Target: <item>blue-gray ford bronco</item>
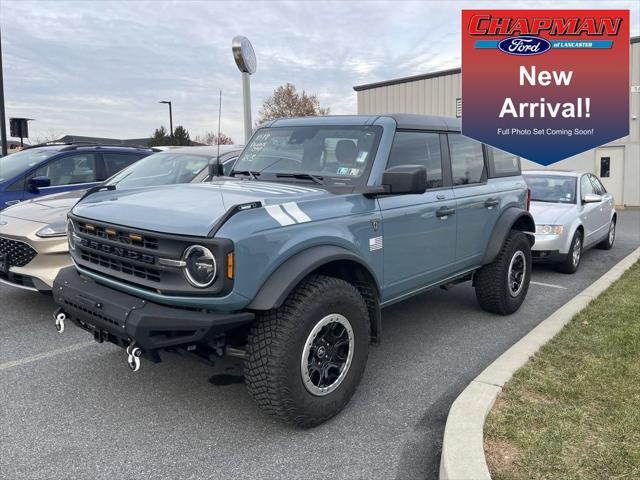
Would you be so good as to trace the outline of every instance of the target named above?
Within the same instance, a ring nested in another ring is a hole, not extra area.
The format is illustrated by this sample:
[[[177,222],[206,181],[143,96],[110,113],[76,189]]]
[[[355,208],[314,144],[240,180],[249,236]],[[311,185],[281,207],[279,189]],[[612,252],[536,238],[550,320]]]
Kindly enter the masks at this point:
[[[275,120],[259,128],[239,157],[229,177],[217,176],[202,184],[168,185],[118,191],[117,186],[94,189],[70,211],[68,223],[69,248],[75,265],[60,272],[54,284],[56,328],[63,331],[66,318],[91,333],[98,342],[108,341],[125,348],[129,367],[138,370],[141,357],[158,363],[162,351],[179,349],[213,360],[215,356],[230,355],[243,358],[245,383],[254,400],[268,413],[303,427],[316,426],[337,414],[350,400],[364,372],[369,345],[381,339],[381,308],[439,286],[447,289],[460,282],[472,280],[480,307],[504,315],[517,311],[526,296],[530,278],[535,227],[528,209],[528,190],[521,175],[519,158],[461,136],[459,120],[436,117],[399,114],[376,116],[342,116]]]

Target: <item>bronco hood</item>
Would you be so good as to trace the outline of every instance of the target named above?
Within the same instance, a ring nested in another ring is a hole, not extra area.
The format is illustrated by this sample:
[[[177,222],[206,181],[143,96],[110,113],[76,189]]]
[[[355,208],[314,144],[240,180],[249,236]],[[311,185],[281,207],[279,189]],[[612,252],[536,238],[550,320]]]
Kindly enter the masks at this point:
[[[169,185],[136,189],[103,191],[92,194],[76,205],[73,210],[73,214],[83,218],[143,230],[183,235],[206,237],[228,210],[235,206],[258,201],[265,205],[315,198],[332,195],[325,190],[300,184],[273,183],[262,181],[224,179],[208,183]]]

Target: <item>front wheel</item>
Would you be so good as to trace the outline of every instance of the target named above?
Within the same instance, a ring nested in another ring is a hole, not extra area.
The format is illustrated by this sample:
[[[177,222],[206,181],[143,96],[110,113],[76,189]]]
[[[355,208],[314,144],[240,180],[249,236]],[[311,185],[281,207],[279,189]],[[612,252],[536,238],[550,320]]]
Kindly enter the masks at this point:
[[[245,362],[245,380],[250,393],[258,404],[266,413],[303,427],[311,427],[321,424],[341,411],[348,402],[358,386],[366,365],[370,332],[369,316],[364,299],[353,285],[341,279],[318,275],[313,275],[304,280],[287,298],[280,308],[259,314],[249,334],[247,348],[248,358]]]
[[[563,261],[556,266],[557,270],[561,272],[571,274],[576,272],[579,266],[582,254],[582,250],[583,240],[581,231],[577,230],[573,236],[569,251]]]
[[[474,281],[476,297],[481,307],[487,311],[503,315],[511,314],[518,310],[526,296],[530,281],[532,261],[530,243],[522,231],[511,230],[508,235],[499,253],[492,263],[485,265],[475,273]]]
[[[608,250],[612,248],[614,244],[615,239],[616,225],[616,220],[617,219],[613,218],[610,223],[608,234],[605,240],[604,240],[598,244],[597,243],[597,247],[601,249]]]

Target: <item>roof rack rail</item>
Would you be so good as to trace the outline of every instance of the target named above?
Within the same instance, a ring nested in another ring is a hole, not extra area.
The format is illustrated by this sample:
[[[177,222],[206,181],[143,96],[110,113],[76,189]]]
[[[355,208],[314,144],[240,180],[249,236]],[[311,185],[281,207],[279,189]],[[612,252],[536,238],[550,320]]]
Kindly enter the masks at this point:
[[[153,148],[142,145],[132,145],[112,143],[105,143],[86,141],[76,141],[72,142],[48,142],[26,146],[23,150],[40,147],[51,146],[62,146],[61,151],[75,150],[81,147],[89,147],[93,146],[98,148],[103,147],[118,147],[131,148],[144,149],[148,150]]]

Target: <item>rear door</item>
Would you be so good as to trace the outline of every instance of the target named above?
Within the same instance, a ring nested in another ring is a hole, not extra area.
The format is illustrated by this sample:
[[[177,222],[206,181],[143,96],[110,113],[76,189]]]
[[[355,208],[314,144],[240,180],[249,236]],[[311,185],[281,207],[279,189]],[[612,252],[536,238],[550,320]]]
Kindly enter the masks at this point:
[[[451,274],[455,258],[456,223],[455,200],[443,164],[443,148],[446,148],[446,136],[437,132],[411,131],[397,131],[386,168],[402,165],[424,165],[427,170],[428,190],[423,194],[380,197],[379,202],[383,224],[384,244],[384,285],[387,299],[395,298],[444,279]]]
[[[98,170],[98,163],[97,154],[93,152],[76,152],[78,151],[53,159],[37,169],[27,177],[24,199],[32,198],[67,191],[91,188],[97,184]],[[43,176],[49,178],[52,184],[49,187],[41,188],[37,191],[29,190],[29,179],[38,176]]]
[[[456,201],[457,232],[456,247],[456,259],[457,269],[462,270],[477,266],[483,257],[485,252],[487,243],[499,215],[501,199],[499,193],[494,191],[487,183],[487,171],[485,159],[485,149],[482,144],[458,133],[448,133],[448,140],[451,162],[451,173],[453,189]]]

